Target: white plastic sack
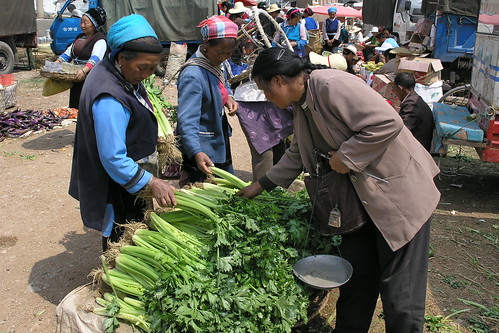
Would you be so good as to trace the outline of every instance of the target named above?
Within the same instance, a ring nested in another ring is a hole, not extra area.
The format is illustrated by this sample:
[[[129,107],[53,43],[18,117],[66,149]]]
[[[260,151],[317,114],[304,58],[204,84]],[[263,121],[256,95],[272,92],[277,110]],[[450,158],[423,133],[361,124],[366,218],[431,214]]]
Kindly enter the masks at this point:
[[[427,103],[431,110],[433,110],[433,103],[438,102],[443,95],[442,86],[444,81],[437,81],[430,85],[425,85],[417,83],[414,90],[417,94],[421,96],[423,100]]]

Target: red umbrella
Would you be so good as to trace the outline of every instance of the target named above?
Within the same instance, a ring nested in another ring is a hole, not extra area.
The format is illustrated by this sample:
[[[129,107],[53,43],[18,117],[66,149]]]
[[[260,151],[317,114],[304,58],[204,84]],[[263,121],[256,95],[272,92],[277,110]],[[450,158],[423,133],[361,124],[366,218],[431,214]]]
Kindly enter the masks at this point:
[[[337,6],[335,6],[337,9],[336,17],[347,17],[362,18],[362,11],[357,10],[351,7]],[[314,14],[323,15],[328,15],[328,9],[333,6],[311,6],[310,8],[313,10]]]
[[[255,0],[240,0],[238,1],[234,1],[237,2],[243,2],[243,3],[245,7],[249,7],[256,6],[257,5],[257,1]]]

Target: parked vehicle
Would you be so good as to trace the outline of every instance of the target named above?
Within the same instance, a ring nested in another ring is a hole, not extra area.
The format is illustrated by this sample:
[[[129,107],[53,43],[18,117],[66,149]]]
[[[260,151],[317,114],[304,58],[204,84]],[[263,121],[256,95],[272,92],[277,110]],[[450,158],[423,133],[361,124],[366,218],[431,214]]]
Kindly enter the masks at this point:
[[[17,47],[26,48],[32,48],[37,46],[37,42],[36,33],[37,29],[36,20],[36,14],[33,0],[18,0],[14,1],[3,1],[0,13],[0,74],[7,74],[13,71],[14,65],[17,61]]]
[[[473,59],[475,40],[478,22],[478,16],[480,5],[480,0],[442,0],[436,1],[423,0],[423,11],[427,17],[431,18],[435,23],[434,35],[432,35],[433,43],[433,50],[432,57],[440,59],[444,67],[442,74],[442,79],[445,80],[452,86],[469,83],[471,82],[471,71]]]
[[[477,151],[482,160],[492,162],[499,162],[499,5],[497,1],[491,0],[482,0],[479,18],[478,30],[476,34],[476,40],[473,57],[474,57],[471,82],[471,93],[469,107],[475,114],[481,115],[479,125],[484,130],[486,139],[486,146],[477,148]]]
[[[402,45],[411,42],[422,43],[424,40],[411,40],[418,21],[423,18],[429,19],[432,23],[433,27],[430,41],[427,46],[432,58],[440,59],[444,68],[441,73],[442,77],[448,84],[448,89],[458,85],[471,82],[471,71],[475,37],[480,0],[399,0],[392,2],[392,6],[387,6],[385,0],[372,0],[364,4],[363,17],[365,23],[372,24],[376,26],[393,26],[393,31],[398,33]]]
[[[470,122],[477,122],[478,126],[483,132],[483,142],[458,141],[450,144],[471,146],[475,148],[482,161],[493,162],[499,162],[499,37],[499,4],[493,0],[482,0],[480,12],[478,18],[478,26],[474,48],[471,83],[456,87],[444,94],[439,102],[452,105],[463,105],[471,112]]]
[[[58,11],[50,28],[50,36],[52,40],[50,45],[53,52],[58,55],[63,53],[71,43],[75,40],[76,36],[82,32],[80,26],[80,17],[75,16],[70,12],[68,8],[70,4],[73,4],[77,10],[83,13],[87,11],[88,9],[97,7],[102,5],[100,0],[67,0]]]
[[[51,48],[55,54],[61,54],[74,40],[81,31],[79,18],[73,18],[67,9],[70,4],[74,4],[77,8],[84,12],[91,8],[101,6],[107,11],[107,28],[122,17],[133,13],[143,15],[153,27],[161,42],[167,47],[171,42],[186,43],[191,46],[192,51],[202,41],[200,30],[197,26],[203,19],[218,13],[217,0],[128,0],[125,5],[121,0],[67,0],[58,12],[50,29],[52,41]]]

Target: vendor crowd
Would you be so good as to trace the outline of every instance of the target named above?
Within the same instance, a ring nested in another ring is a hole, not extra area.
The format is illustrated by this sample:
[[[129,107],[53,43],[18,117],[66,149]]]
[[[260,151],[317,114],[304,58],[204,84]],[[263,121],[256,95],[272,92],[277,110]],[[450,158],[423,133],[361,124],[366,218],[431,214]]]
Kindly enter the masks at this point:
[[[302,173],[321,181],[333,173],[345,177],[353,187],[360,212],[341,211],[342,220],[347,221],[350,213],[365,217],[359,228],[344,235],[338,252],[354,266],[352,280],[340,288],[340,297],[337,303],[336,332],[368,332],[378,295],[382,297],[387,333],[423,332],[430,219],[440,197],[432,179],[439,171],[427,150],[433,124],[424,103],[414,92],[414,77],[406,73],[395,78],[402,103],[399,114],[358,76],[359,66],[366,61],[384,62],[379,72],[394,73],[391,50],[398,47],[398,38],[387,29],[375,27],[366,32],[359,21],[348,27],[336,17],[337,7],[328,8],[328,18],[319,24],[314,17],[313,8],[283,10],[274,4],[267,8],[261,4],[263,29],[271,37],[272,47],[262,50],[243,66],[255,49],[244,41],[238,42],[238,30],[251,21],[250,12],[240,1],[234,4],[220,3],[220,13],[199,23],[203,42],[193,56],[184,63],[178,77],[178,118],[176,126],[183,158],[180,186],[206,180],[213,165],[234,173],[230,139],[232,130],[227,117],[237,116],[249,145],[252,159],[253,183],[238,194],[250,198],[278,186],[287,187]],[[149,190],[160,206],[174,206],[176,189],[160,177],[153,166],[156,159],[157,122],[142,81],[154,73],[163,49],[154,30],[144,17],[136,14],[124,17],[111,26],[106,36],[99,30],[107,18],[103,9],[92,9],[82,15],[82,33],[57,61],[74,61],[84,66],[78,74],[84,81],[70,97],[73,104],[78,93],[79,109],[69,194],[80,201],[81,216],[85,225],[103,233],[103,249],[121,236],[120,224],[142,219],[145,204],[136,197],[141,190]],[[228,78],[251,70],[251,80],[243,80],[231,85]],[[235,51],[249,50],[244,56],[234,57]],[[284,44],[282,33],[286,35],[293,51]],[[329,228],[331,221],[317,221]],[[268,23],[274,19],[282,29]],[[102,40],[107,40],[107,49],[102,47]]]

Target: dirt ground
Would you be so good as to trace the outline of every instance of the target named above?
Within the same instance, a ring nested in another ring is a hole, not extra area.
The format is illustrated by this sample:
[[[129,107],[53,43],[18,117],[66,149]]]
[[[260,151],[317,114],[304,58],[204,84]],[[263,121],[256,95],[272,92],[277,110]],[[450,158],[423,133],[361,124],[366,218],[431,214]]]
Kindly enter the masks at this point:
[[[80,219],[78,203],[67,194],[70,171],[75,123],[42,133],[34,133],[24,138],[8,139],[0,143],[0,252],[2,264],[0,271],[0,333],[55,332],[55,308],[64,296],[72,290],[90,281],[87,274],[98,265],[101,246],[99,233],[83,227]],[[436,181],[443,197],[433,217],[428,290],[427,323],[432,324],[435,332],[499,332],[498,286],[499,282],[499,165],[481,162],[474,151],[467,148],[458,159],[459,150],[453,146],[447,158],[441,159],[442,173]],[[41,96],[42,79],[36,70],[15,72],[14,76],[18,82],[18,108],[43,110],[67,106],[68,92],[50,97]],[[244,137],[235,118],[231,118],[233,133],[233,158],[237,174],[247,181],[251,178],[250,154]],[[334,322],[334,303],[330,302],[320,310],[324,321]],[[383,332],[382,317],[378,309],[371,332]],[[175,89],[171,87],[164,91],[170,101],[175,102]]]

